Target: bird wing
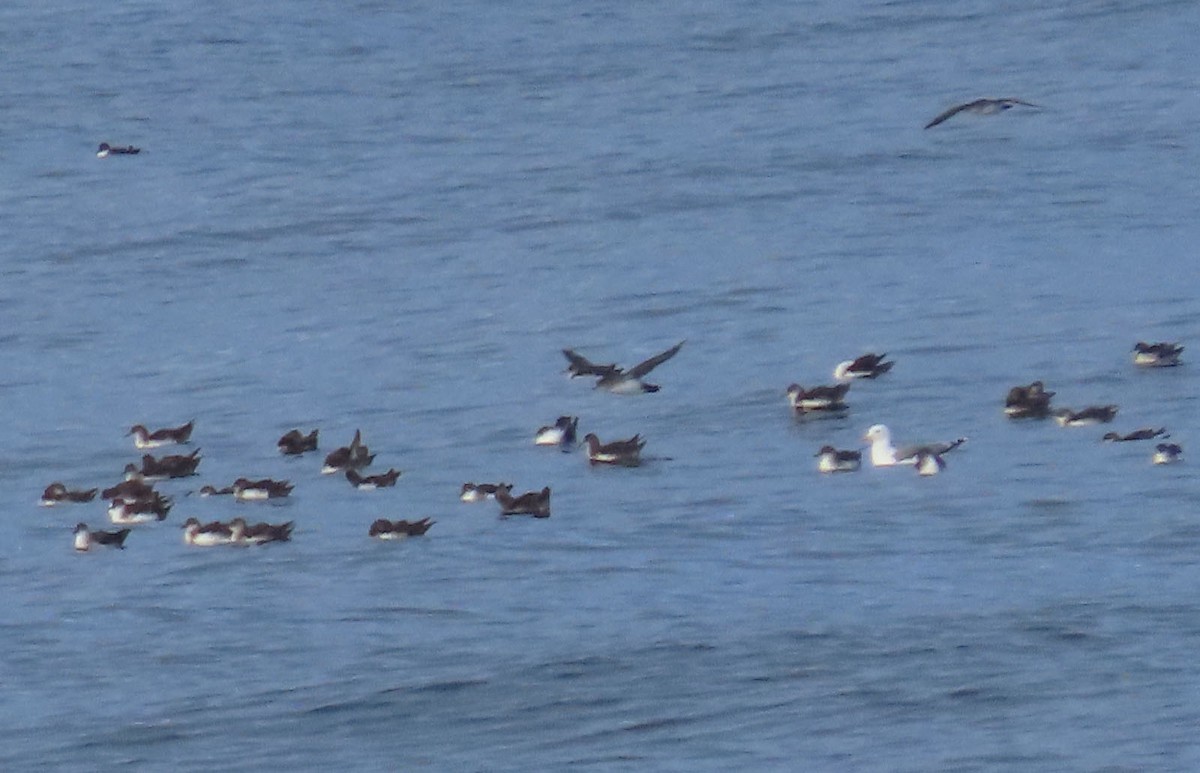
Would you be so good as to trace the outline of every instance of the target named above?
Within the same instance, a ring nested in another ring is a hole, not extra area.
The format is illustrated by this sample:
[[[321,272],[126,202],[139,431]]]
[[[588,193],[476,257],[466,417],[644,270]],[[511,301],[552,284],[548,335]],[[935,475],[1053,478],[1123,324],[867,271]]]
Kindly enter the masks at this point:
[[[563,349],[562,352],[569,362],[568,370],[577,375],[591,375],[604,376],[620,371],[615,364],[609,364],[599,365],[594,363],[570,349]]]
[[[977,103],[969,102],[958,105],[948,109],[937,116],[927,124],[924,128],[929,129],[942,123],[962,111]]]
[[[639,379],[648,374],[656,367],[676,355],[685,343],[685,341],[680,341],[679,343],[667,350],[644,361],[631,368],[627,373],[628,378]]]

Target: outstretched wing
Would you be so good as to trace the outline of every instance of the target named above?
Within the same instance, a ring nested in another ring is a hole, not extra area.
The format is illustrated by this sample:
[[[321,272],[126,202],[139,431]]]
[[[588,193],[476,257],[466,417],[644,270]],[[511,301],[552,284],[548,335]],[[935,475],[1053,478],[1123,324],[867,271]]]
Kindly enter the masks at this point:
[[[942,123],[962,111],[971,107],[977,103],[975,101],[955,106],[943,112],[937,116],[923,128],[929,129]]]
[[[604,377],[619,371],[615,364],[608,364],[600,365],[593,363],[584,357],[569,349],[563,349],[562,352],[569,362],[568,371],[572,377],[592,375]]]
[[[656,367],[676,355],[685,343],[685,341],[681,341],[673,347],[638,364],[628,371],[627,376],[633,379],[640,379],[649,373]]]

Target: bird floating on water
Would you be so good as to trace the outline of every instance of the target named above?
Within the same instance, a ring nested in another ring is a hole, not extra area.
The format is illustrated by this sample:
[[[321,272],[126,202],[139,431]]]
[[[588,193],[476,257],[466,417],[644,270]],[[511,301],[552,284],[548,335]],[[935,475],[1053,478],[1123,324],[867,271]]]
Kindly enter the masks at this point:
[[[1104,406],[1090,406],[1078,411],[1065,408],[1054,411],[1053,416],[1060,426],[1067,427],[1079,427],[1111,422],[1119,410],[1117,405],[1106,405]]]
[[[533,440],[536,445],[551,446],[560,446],[565,452],[576,443],[576,436],[578,421],[578,417],[570,416],[560,416],[552,426],[544,426],[538,429]]]
[[[840,450],[830,445],[825,445],[815,455],[818,459],[818,470],[823,473],[831,473],[856,471],[860,469],[862,455],[860,451],[854,450]]]
[[[960,437],[953,441],[909,446],[899,448],[893,447],[890,431],[886,425],[877,424],[871,426],[863,439],[871,443],[870,451],[872,464],[876,466],[890,466],[917,463],[919,453],[931,454],[938,457],[960,446],[967,441],[967,437]]]
[[[842,382],[854,379],[875,379],[891,370],[895,361],[885,361],[887,354],[881,354],[867,353],[853,360],[848,360],[840,363],[835,367],[833,375],[836,381]]]
[[[124,542],[131,530],[127,528],[113,531],[90,530],[85,523],[78,523],[74,530],[74,550],[81,552],[89,551],[93,546],[113,547],[119,549],[124,549]]]
[[[844,399],[851,385],[848,381],[834,386],[816,386],[806,389],[795,383],[788,386],[786,393],[793,410],[798,414],[803,414],[816,411],[834,412],[844,410],[848,407]]]
[[[99,145],[97,153],[97,158],[106,158],[110,155],[134,155],[140,153],[141,149],[133,146],[111,146],[105,142]]]
[[[1153,464],[1167,464],[1175,462],[1179,460],[1182,453],[1182,449],[1180,445],[1171,443],[1161,443],[1156,446],[1156,451],[1152,458]]]
[[[1008,393],[1005,403],[1005,415],[1012,419],[1035,418],[1046,418],[1050,413],[1050,402],[1055,392],[1045,390],[1043,382],[1035,381],[1027,386],[1014,386]]]
[[[1179,357],[1185,347],[1175,343],[1167,342],[1148,343],[1139,341],[1135,345],[1133,352],[1133,362],[1140,367],[1172,367],[1180,364]]]
[[[1114,432],[1108,432],[1102,437],[1102,441],[1123,442],[1136,441],[1153,439],[1160,437],[1167,438],[1169,435],[1165,428],[1142,428],[1124,435]]]

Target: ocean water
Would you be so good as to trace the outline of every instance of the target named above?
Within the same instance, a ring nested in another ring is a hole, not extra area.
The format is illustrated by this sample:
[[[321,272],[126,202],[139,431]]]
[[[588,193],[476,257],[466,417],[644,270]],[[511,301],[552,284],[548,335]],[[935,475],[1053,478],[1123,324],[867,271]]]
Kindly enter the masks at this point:
[[[1187,450],[1200,429],[1197,366],[1138,372],[1129,357],[1136,340],[1200,340],[1195,248],[1200,201],[1193,2],[595,3],[293,3],[260,7],[217,2],[186,9],[130,0],[105,9],[64,0],[0,9],[0,362],[0,521],[4,648],[0,766],[7,770],[560,770],[1197,770],[1200,708],[1200,483],[1193,465],[1151,466],[1151,443],[1101,444],[1102,430],[1006,421],[1000,409],[1009,386],[1043,379],[1059,405],[1120,404],[1115,430],[1164,425]],[[200,475],[159,485],[177,503],[165,523],[134,528],[125,550],[77,555],[70,547],[75,522],[106,523],[101,503],[44,509],[35,504],[48,482],[107,487],[138,454],[124,434],[134,422],[163,427],[195,418]],[[851,448],[878,421],[903,441],[971,438],[935,479],[892,468],[823,478],[812,455],[825,443]],[[396,489],[362,493],[319,471],[320,457],[281,458],[274,439],[290,428],[321,428],[322,455],[361,429],[380,469],[404,470]],[[783,398],[788,383],[828,383],[835,363],[869,350],[889,352],[898,364],[884,379],[852,386],[846,416],[797,422]],[[591,469],[582,455],[533,447],[533,431],[567,413],[604,440],[642,433],[649,461],[637,469]],[[652,374],[661,393],[616,397],[564,376],[563,347],[627,366],[682,340],[682,352]],[[292,543],[246,550],[187,548],[179,524],[235,516],[297,523]],[[462,482],[500,480],[554,491],[550,520],[498,519],[496,505],[458,502]],[[297,490],[285,503],[239,505],[186,492],[242,476],[291,478]],[[946,107],[982,96],[1017,97],[1041,106],[921,128]],[[436,519],[427,537],[380,545],[365,534],[375,517]],[[143,147],[137,157],[95,158],[99,141]]]

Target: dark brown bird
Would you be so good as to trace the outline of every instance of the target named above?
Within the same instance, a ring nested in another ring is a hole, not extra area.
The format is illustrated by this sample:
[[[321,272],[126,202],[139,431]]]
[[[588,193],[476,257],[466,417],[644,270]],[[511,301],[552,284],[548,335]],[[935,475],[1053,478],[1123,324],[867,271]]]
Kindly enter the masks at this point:
[[[514,498],[509,492],[503,489],[498,489],[495,493],[495,499],[500,504],[502,516],[527,514],[537,518],[546,518],[550,516],[550,499],[551,491],[549,487],[545,487],[539,492],[530,491]]]
[[[85,490],[68,490],[62,482],[55,482],[46,487],[39,504],[48,507],[63,503],[80,503],[92,501],[98,492],[96,488]]]
[[[374,458],[367,447],[361,444],[361,431],[357,429],[353,439],[349,446],[338,448],[326,456],[322,470],[322,474],[330,474],[351,469],[361,469],[370,465]]]
[[[614,441],[606,444],[600,442],[599,438],[593,433],[589,433],[584,437],[588,450],[588,459],[591,464],[605,464],[630,467],[638,466],[640,462],[640,453],[646,442],[637,435],[627,439]]]
[[[392,468],[386,473],[364,476],[353,469],[348,469],[345,474],[348,481],[360,490],[372,490],[377,488],[390,487],[394,486],[401,474],[399,470]]]
[[[460,496],[461,501],[470,503],[483,501],[488,498],[494,498],[497,491],[501,489],[510,493],[514,485],[505,483],[491,484],[484,483],[480,484],[476,484],[472,482],[467,482],[462,485]]]
[[[305,436],[299,429],[292,429],[277,441],[277,447],[282,454],[289,455],[299,455],[309,451],[315,451],[318,447],[318,432],[317,428]]]
[[[199,448],[188,455],[170,455],[157,459],[149,454],[143,455],[142,460],[141,475],[147,479],[175,478],[193,476],[201,460]]]
[[[142,449],[156,448],[167,445],[188,443],[194,427],[194,419],[179,427],[158,429],[152,432],[140,424],[134,425],[127,434],[134,435],[135,448]]]
[[[424,535],[432,525],[436,522],[427,517],[420,520],[411,522],[404,520],[391,521],[381,518],[374,521],[369,528],[369,536],[375,538],[383,540],[391,540],[402,539],[407,537]]]

